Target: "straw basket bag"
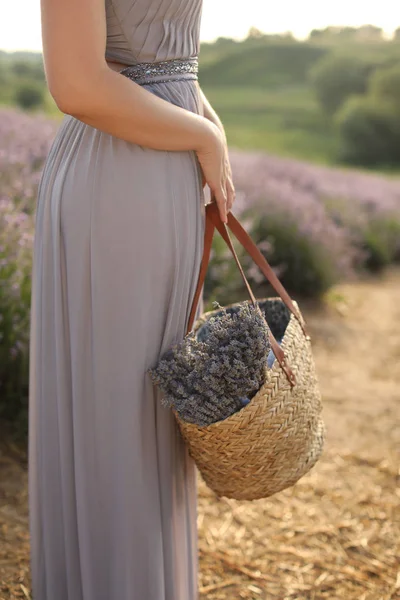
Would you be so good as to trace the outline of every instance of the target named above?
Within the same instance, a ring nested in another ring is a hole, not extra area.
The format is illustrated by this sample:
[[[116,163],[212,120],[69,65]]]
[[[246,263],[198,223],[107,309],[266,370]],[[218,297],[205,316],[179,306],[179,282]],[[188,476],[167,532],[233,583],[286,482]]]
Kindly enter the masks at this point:
[[[196,309],[208,266],[215,227],[228,245],[237,264],[253,304],[261,308],[268,324],[271,346],[276,358],[271,368],[266,369],[264,383],[248,404],[227,418],[205,426],[199,426],[182,420],[174,410],[181,433],[196,464],[205,482],[217,495],[236,499],[251,500],[270,496],[294,484],[314,466],[322,453],[325,435],[325,429],[321,414],[322,406],[309,335],[307,334],[305,322],[297,303],[291,299],[262,254],[232,213],[228,214],[228,227],[249,254],[276,291],[280,298],[265,298],[256,300],[238,259],[227,228],[221,219],[215,201],[206,205],[206,221],[203,256],[196,290],[188,322],[187,333],[192,329]],[[202,314],[194,325],[193,329],[198,335],[211,316],[218,315],[219,309]],[[284,332],[280,346],[277,342],[274,334],[279,328]],[[228,310],[236,310],[241,302],[224,307]]]

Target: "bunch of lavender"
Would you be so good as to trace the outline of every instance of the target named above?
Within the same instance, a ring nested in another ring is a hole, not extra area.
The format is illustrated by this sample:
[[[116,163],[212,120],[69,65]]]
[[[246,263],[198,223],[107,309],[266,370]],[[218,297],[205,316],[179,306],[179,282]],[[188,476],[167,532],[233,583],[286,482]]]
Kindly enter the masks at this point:
[[[239,310],[235,313],[228,312],[216,302],[212,304],[222,310],[206,322],[207,334],[202,342],[198,339],[198,333],[192,331],[180,342],[172,346],[162,357],[155,368],[148,370],[153,382],[159,386],[164,395],[162,401],[165,406],[174,408],[182,420],[202,426],[227,418],[244,406],[240,398],[251,397],[259,389],[264,381],[268,355],[270,348],[269,329],[260,308],[248,302],[241,303]]]

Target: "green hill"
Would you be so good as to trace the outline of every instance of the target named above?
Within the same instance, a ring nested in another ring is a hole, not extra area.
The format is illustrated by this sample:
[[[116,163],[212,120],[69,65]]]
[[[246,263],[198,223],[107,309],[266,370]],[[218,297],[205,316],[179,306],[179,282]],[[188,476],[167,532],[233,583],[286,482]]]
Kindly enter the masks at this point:
[[[336,27],[312,34],[307,41],[299,41],[289,35],[264,35],[257,31],[242,41],[222,37],[211,43],[201,43],[199,81],[207,97],[223,121],[230,145],[245,149],[259,149],[282,155],[308,159],[316,162],[334,163],[338,156],[338,141],[332,117],[328,117],[323,113],[309,76],[312,68],[325,58],[333,55],[360,58],[373,67],[400,64],[400,34],[392,42],[379,37],[379,31],[367,27],[354,31],[347,28],[343,35]],[[16,89],[25,83],[46,86],[41,53],[8,53],[0,51],[0,103],[11,104],[16,101]],[[50,94],[46,92],[43,109],[51,112],[55,110]]]
[[[378,67],[400,63],[400,42],[381,40],[370,42],[324,36],[304,42],[282,36],[263,36],[257,39],[248,38],[242,42],[221,38],[212,44],[202,44],[200,54],[199,82],[207,97],[219,115],[227,131],[228,141],[232,146],[248,149],[260,149],[286,156],[293,156],[323,163],[335,163],[338,153],[338,141],[332,119],[323,114],[315,93],[310,83],[309,72],[320,60],[329,55],[339,55],[360,58]]]
[[[203,67],[201,53],[199,79],[202,86],[239,86],[244,85],[269,88],[302,83],[307,82],[307,73],[313,65],[329,51],[327,48],[305,43],[293,42],[291,43],[259,44],[254,47],[247,47],[243,44],[238,44],[230,48],[226,48],[222,55],[216,55],[213,61],[208,58]]]

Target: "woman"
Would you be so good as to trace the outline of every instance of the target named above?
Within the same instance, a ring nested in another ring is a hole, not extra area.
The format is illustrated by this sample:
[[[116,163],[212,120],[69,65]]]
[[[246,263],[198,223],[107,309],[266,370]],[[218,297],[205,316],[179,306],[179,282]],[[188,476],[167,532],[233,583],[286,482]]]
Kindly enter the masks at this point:
[[[197,84],[201,0],[105,0],[51,0],[42,0],[42,34],[47,85],[59,108],[66,113],[45,164],[38,192],[32,277],[29,442],[29,496],[33,600],[194,600],[197,596],[196,480],[194,466],[180,437],[172,413],[163,406],[147,372],[172,343],[183,338],[196,285],[203,247],[204,205],[203,185],[209,184],[224,222],[235,198],[223,126]]]

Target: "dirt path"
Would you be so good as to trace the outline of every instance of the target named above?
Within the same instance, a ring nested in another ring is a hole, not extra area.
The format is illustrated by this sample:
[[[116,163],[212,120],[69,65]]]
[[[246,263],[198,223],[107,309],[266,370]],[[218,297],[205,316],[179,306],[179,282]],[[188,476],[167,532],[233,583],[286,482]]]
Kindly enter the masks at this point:
[[[392,269],[381,282],[342,285],[329,295],[331,307],[326,313],[310,317],[314,331],[317,366],[323,388],[325,412],[330,430],[329,443],[352,450],[372,452],[376,457],[390,455],[395,448],[399,451],[400,429],[400,273]]]
[[[295,486],[270,499],[248,503],[225,500],[217,501],[203,484],[200,488],[200,545],[202,564],[202,598],[226,600],[236,599],[323,600],[400,600],[400,491],[399,486],[400,414],[400,271],[391,270],[380,280],[341,285],[330,292],[323,308],[308,307],[305,312],[312,334],[318,372],[324,400],[324,416],[327,427],[326,451],[319,464]]]
[[[199,529],[201,576],[201,598],[212,600],[264,599],[295,600],[400,600],[400,492],[399,488],[400,412],[400,270],[390,270],[382,279],[339,286],[329,293],[326,305],[321,309],[305,309],[313,338],[317,367],[324,399],[324,415],[327,426],[327,442],[324,456],[316,467],[294,487],[272,498],[251,503],[219,500],[200,482]],[[0,447],[0,600],[30,599],[27,517],[26,460],[18,448]]]

